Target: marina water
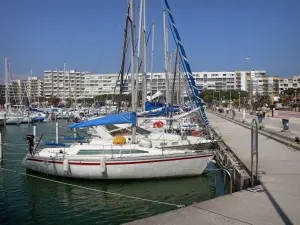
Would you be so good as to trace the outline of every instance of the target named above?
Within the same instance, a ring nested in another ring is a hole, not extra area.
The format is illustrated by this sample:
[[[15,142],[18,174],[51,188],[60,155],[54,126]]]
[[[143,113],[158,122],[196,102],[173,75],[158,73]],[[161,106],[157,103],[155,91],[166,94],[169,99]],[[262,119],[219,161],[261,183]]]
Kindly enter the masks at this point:
[[[140,180],[136,181],[130,180],[95,180],[97,181],[61,178],[30,172],[21,167],[21,161],[28,151],[28,142],[22,138],[28,134],[32,134],[33,129],[31,125],[23,124],[19,126],[7,126],[3,131],[3,156],[4,160],[0,172],[0,225],[15,224],[37,224],[41,225],[48,224],[70,224],[74,225],[79,224],[120,224],[162,213],[176,209],[176,206],[164,204],[163,203],[169,203],[188,206],[195,202],[199,202],[207,200],[223,194],[222,181],[218,181],[217,194],[213,184],[213,172],[207,172],[198,177],[171,179],[149,180]],[[43,141],[55,141],[55,122],[37,124],[37,138],[43,133]],[[61,120],[59,123],[59,131],[60,135],[69,136],[73,135],[71,131],[66,129],[67,121]],[[131,196],[163,202],[161,203],[152,202],[148,201],[128,198],[125,196]],[[118,196],[109,193],[115,193],[125,195],[123,196]],[[44,178],[51,180],[39,179]],[[214,168],[213,164],[210,168]],[[60,183],[52,181],[59,181]]]

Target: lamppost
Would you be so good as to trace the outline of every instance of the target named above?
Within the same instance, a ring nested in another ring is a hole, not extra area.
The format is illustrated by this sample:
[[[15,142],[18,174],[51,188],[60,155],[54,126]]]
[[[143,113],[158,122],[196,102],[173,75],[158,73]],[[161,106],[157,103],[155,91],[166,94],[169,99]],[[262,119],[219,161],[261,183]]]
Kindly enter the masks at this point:
[[[296,108],[297,104],[296,106],[297,100],[297,90],[294,90],[295,95],[294,99],[295,109],[296,112]]]
[[[253,96],[252,98],[253,94],[253,86],[251,74],[251,68],[250,70],[250,74],[249,89],[250,104],[250,111],[252,111],[252,100]],[[250,61],[251,59],[252,58],[249,57],[245,58],[245,60]],[[249,67],[250,69],[250,66]]]
[[[230,93],[228,94],[230,94],[229,99],[229,104],[230,102],[229,106],[230,110],[231,108],[231,87],[230,89]]]

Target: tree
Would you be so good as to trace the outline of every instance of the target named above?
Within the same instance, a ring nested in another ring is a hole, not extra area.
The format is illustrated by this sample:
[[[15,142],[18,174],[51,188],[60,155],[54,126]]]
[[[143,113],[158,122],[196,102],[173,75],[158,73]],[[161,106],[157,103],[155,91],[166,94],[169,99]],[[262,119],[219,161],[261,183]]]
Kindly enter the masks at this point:
[[[262,107],[266,105],[270,106],[271,104],[271,97],[268,95],[261,95],[263,96],[258,96],[256,97],[256,101],[254,101],[253,106],[253,108],[257,110],[257,109]]]
[[[49,99],[49,103],[54,106],[58,106],[59,102],[60,102],[60,98],[59,98],[55,96],[54,96]]]
[[[200,93],[200,97],[205,101],[208,103],[212,103],[214,99],[215,102],[229,101],[231,96],[231,100],[236,99],[238,103],[239,96],[239,92],[240,93],[241,103],[242,105],[244,102],[243,98],[248,98],[248,93],[245,91],[238,90],[234,90],[228,91],[230,90],[224,91],[205,90]]]

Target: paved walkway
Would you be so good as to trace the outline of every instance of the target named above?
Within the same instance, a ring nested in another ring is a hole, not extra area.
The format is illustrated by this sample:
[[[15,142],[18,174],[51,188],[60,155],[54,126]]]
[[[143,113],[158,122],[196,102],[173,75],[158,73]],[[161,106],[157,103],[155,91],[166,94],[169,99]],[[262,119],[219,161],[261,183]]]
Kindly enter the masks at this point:
[[[300,152],[292,150],[286,146],[259,134],[259,170],[267,174],[262,174],[261,181],[262,185],[258,186],[253,190],[246,190],[200,203],[184,208],[130,223],[131,224],[191,224],[259,224],[263,225],[267,224],[271,225],[284,224],[300,224]],[[250,169],[250,130],[214,115],[208,113],[208,117],[214,130],[220,135],[226,143],[244,163]]]
[[[292,118],[282,117],[288,119],[289,119],[289,131],[282,132],[283,127],[282,122],[282,118],[266,117],[263,121],[265,128],[272,130],[276,133],[278,133],[281,135],[286,136],[291,138],[298,137],[300,136],[300,119],[298,118]],[[249,113],[245,113],[245,118],[246,122],[251,123],[254,118],[257,120],[257,116],[251,115]],[[235,120],[242,121],[243,119],[242,111],[240,112],[236,111],[236,113]],[[229,117],[232,118],[232,112],[229,112]],[[226,115],[226,113],[221,113],[221,115]]]

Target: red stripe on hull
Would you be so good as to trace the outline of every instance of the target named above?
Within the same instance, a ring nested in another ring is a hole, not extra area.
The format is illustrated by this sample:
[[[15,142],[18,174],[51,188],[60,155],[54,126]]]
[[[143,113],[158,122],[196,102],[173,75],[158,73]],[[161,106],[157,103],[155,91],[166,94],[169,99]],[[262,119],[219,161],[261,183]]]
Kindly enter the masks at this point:
[[[150,160],[138,161],[120,162],[107,162],[106,165],[119,165],[136,164],[151,163],[160,162],[173,161],[178,160],[182,160],[198,158],[202,158],[211,157],[215,155],[213,154],[209,154],[211,155],[206,155],[187,157],[174,158],[164,159]],[[72,161],[74,162],[69,162],[70,165],[84,165],[88,166],[101,165],[101,163],[99,162],[76,162]],[[61,161],[55,161],[53,160],[49,161],[31,158],[27,158],[26,160],[30,161],[41,162],[57,164],[63,164],[63,162]]]

